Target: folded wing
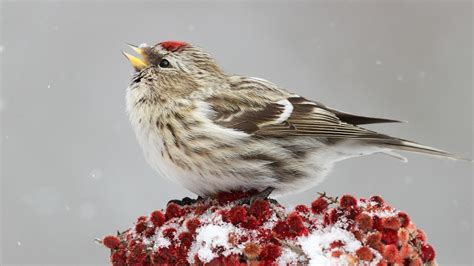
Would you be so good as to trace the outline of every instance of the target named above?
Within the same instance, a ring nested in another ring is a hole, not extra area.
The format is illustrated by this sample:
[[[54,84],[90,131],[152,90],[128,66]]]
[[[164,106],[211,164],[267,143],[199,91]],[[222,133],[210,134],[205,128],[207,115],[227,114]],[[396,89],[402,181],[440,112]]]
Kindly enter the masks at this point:
[[[248,133],[256,137],[265,138],[286,138],[296,136],[311,136],[332,139],[358,139],[363,140],[367,143],[388,149],[395,149],[428,154],[456,159],[464,159],[456,155],[434,148],[403,139],[393,137],[363,128],[357,125],[392,122],[402,122],[396,120],[361,116],[335,110],[315,101],[311,101],[299,96],[280,89],[268,81],[259,79],[238,77],[234,80],[233,87],[229,90],[223,90],[208,99],[211,107],[214,111],[213,121],[219,125]]]

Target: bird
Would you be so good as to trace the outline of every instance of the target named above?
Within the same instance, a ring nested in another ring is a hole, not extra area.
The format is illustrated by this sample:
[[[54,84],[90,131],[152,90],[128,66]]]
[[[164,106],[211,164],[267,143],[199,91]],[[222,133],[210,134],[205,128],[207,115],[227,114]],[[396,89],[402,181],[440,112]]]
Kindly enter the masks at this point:
[[[278,196],[300,192],[311,188],[322,182],[337,162],[351,158],[378,153],[386,154],[406,162],[406,159],[396,151],[406,151],[453,159],[464,159],[456,155],[411,141],[379,133],[361,126],[369,124],[403,122],[398,120],[358,115],[333,109],[320,102],[311,100],[278,86],[270,81],[260,78],[235,75],[224,72],[211,55],[199,47],[183,41],[166,41],[151,45],[129,45],[138,55],[122,52],[135,69],[126,92],[126,107],[130,122],[149,165],[161,175],[181,185],[201,197],[209,197],[223,191],[257,191],[263,195]]]

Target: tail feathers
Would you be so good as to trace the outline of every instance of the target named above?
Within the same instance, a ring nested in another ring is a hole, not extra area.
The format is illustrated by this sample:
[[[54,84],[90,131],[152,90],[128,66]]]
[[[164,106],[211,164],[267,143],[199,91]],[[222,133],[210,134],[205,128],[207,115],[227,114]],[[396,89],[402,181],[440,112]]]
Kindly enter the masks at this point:
[[[371,124],[382,123],[406,123],[406,121],[392,119],[373,117],[362,116],[349,113],[340,111],[333,109],[328,109],[332,112],[337,116],[340,120],[350,124],[357,125]]]
[[[414,142],[406,140],[394,138],[390,138],[388,139],[373,140],[374,144],[379,145],[385,148],[389,148],[389,149],[406,151],[418,153],[425,154],[433,156],[447,158],[455,160],[461,160],[471,162],[474,160],[460,156],[441,150],[431,147]],[[388,152],[389,155],[392,155],[394,153]]]

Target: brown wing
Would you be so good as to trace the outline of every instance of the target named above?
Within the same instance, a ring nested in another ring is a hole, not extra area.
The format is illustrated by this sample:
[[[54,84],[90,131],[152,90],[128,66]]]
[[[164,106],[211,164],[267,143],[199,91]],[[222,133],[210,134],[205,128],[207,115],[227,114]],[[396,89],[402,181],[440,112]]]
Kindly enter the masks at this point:
[[[363,138],[372,139],[385,138],[386,136],[354,125],[341,120],[334,111],[321,104],[287,92],[276,88],[273,84],[259,79],[241,78],[234,83],[233,89],[220,92],[209,99],[211,106],[215,112],[214,122],[223,126],[259,136],[274,137],[297,136],[311,136],[331,138]],[[376,118],[368,118],[345,113],[344,117],[354,121],[358,119],[363,122],[370,122],[374,123]]]
[[[399,121],[388,119],[367,117],[346,113],[331,109],[320,103],[308,100],[280,89],[269,82],[259,79],[240,77],[231,77],[231,89],[223,90],[209,98],[208,102],[215,112],[213,119],[215,123],[230,128],[236,129],[258,137],[282,138],[294,136],[311,136],[332,139],[365,139],[369,143],[388,148],[428,154],[437,156],[473,161],[444,151],[407,140],[392,137],[359,127],[355,124],[364,124]]]

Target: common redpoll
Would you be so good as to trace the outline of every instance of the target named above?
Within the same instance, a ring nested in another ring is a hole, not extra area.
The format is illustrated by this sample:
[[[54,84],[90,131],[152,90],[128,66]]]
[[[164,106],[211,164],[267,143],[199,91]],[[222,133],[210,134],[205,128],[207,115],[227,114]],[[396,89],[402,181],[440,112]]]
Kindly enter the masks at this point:
[[[136,71],[127,90],[127,109],[131,123],[148,162],[159,174],[177,182],[200,196],[208,196],[221,191],[248,190],[273,190],[278,195],[309,189],[323,180],[335,163],[345,159],[377,153],[383,153],[406,160],[392,150],[400,150],[458,159],[455,155],[428,146],[378,133],[361,127],[358,125],[399,121],[382,118],[367,117],[339,111],[285,90],[264,79],[225,74],[212,57],[201,49],[186,42],[168,41],[151,46],[131,46],[143,59],[124,53]]]

